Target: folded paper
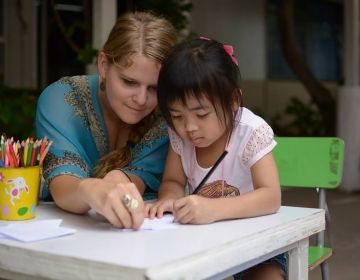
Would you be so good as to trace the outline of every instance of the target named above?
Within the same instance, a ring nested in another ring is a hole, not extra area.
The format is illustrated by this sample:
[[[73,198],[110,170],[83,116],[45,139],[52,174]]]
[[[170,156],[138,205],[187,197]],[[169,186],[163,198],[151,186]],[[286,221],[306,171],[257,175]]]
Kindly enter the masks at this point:
[[[13,222],[0,227],[0,239],[2,237],[14,239],[23,242],[32,242],[49,239],[55,238],[75,233],[77,231],[74,229],[64,227],[60,227],[62,220],[60,219],[54,219],[52,220],[26,221],[24,222]]]

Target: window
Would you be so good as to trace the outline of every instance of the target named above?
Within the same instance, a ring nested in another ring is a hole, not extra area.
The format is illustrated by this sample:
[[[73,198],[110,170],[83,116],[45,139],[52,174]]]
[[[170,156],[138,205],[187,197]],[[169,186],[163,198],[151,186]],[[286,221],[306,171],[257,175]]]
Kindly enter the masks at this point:
[[[300,53],[318,80],[337,81],[341,80],[341,59],[340,59],[342,28],[342,11],[343,7],[341,2],[318,0],[297,0],[294,13],[294,26],[297,43]],[[289,67],[282,53],[278,23],[278,17],[277,15],[280,4],[280,0],[269,0],[267,3],[267,63],[268,67],[267,71],[269,79],[294,79],[295,75]]]

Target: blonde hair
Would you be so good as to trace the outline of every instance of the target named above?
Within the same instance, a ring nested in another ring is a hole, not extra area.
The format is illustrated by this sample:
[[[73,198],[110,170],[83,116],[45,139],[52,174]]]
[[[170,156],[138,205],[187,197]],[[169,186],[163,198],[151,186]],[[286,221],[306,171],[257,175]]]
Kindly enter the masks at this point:
[[[154,15],[148,12],[136,12],[132,13],[128,13],[120,17],[114,25],[102,50],[110,63],[127,67],[131,65],[131,57],[135,54],[140,54],[146,57],[154,60],[158,63],[162,64],[165,59],[176,42],[176,32],[173,26],[166,19]],[[128,165],[131,159],[131,150],[128,144],[120,149],[114,150],[101,158],[94,170],[95,176],[100,177],[104,177],[110,171],[116,168],[122,168]],[[138,143],[143,136],[155,123],[157,116],[157,112],[153,112],[133,127],[129,135],[128,143]]]

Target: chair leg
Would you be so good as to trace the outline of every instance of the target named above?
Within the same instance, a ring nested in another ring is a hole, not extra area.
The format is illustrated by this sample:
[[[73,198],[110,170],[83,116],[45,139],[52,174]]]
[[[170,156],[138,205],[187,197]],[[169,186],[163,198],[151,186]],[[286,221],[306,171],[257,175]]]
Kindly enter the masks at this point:
[[[322,280],[330,280],[329,272],[329,268],[328,263],[327,261],[323,261],[325,262],[321,263],[321,270],[322,276]]]

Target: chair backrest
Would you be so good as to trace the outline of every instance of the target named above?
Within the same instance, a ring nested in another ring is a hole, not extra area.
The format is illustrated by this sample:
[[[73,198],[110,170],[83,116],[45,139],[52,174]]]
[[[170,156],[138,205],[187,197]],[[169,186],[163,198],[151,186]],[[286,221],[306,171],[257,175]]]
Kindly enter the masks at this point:
[[[276,137],[277,145],[273,152],[279,172],[281,187],[301,187],[312,188],[333,189],[338,187],[341,181],[342,176],[344,153],[344,140],[334,137]]]

